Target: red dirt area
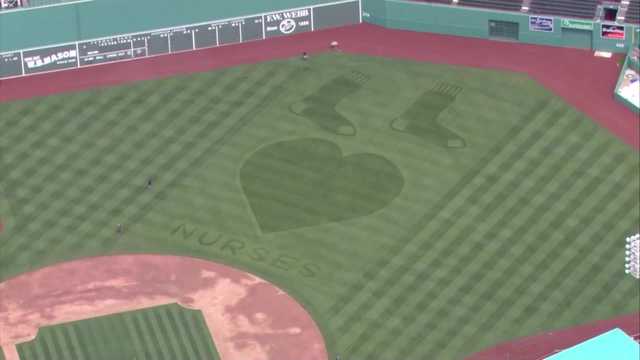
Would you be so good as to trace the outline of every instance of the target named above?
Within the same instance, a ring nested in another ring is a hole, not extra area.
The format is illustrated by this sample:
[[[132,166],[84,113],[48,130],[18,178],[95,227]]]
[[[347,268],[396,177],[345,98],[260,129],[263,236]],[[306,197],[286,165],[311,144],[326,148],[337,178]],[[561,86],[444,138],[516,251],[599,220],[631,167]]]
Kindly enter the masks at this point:
[[[0,81],[0,101],[4,101],[78,90],[187,73],[207,71],[212,69],[300,55],[304,50],[311,54],[328,50],[330,41],[338,40],[340,50],[348,52],[466,66],[524,72],[592,118],[635,149],[640,149],[640,119],[628,109],[613,99],[613,92],[619,71],[616,59],[595,58],[591,51],[583,50],[495,41],[389,29],[369,24],[357,25],[235,45],[125,62]]]
[[[501,344],[494,347],[466,357],[465,360],[540,360],[561,350],[566,349],[615,328],[620,328],[631,336],[637,336],[640,332],[640,313],[636,313],[605,320],[599,321],[570,328],[555,331],[551,331]]]
[[[176,303],[189,308],[201,310],[222,360],[326,360],[328,356],[322,335],[308,312],[296,301],[274,285],[248,273],[207,261],[185,257],[154,255],[123,255],[91,258],[64,263],[21,275],[0,284],[0,344],[9,359],[15,358],[15,344],[33,339],[40,327],[172,303]]]

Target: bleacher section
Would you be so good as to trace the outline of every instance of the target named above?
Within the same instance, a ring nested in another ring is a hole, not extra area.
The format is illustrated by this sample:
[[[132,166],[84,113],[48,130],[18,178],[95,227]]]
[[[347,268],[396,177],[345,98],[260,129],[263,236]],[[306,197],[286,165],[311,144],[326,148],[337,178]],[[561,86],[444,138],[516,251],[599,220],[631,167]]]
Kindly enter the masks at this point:
[[[635,24],[640,24],[640,0],[631,0],[625,16],[625,22]]]
[[[534,14],[555,15],[578,18],[594,19],[599,0],[532,0],[529,12]]]
[[[459,0],[458,4],[462,6],[477,7],[508,11],[520,11],[522,4],[522,0]]]

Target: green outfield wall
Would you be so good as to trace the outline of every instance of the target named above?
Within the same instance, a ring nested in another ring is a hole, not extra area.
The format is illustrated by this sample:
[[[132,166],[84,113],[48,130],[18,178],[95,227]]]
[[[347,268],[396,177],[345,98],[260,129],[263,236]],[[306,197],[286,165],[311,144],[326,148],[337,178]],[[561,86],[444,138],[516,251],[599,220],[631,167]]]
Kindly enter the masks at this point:
[[[258,1],[200,0],[182,0],[178,2],[171,0],[95,0],[87,2],[75,3],[51,7],[34,8],[0,13],[0,53],[22,49],[103,37],[118,34],[122,34],[228,18],[241,17],[247,15],[322,4],[332,2],[327,0],[280,0]]]
[[[119,0],[93,0],[50,7],[16,10],[0,13],[0,79],[4,79],[149,57],[265,39],[347,25],[361,23],[361,4],[359,0],[322,1],[316,0],[281,0],[262,2],[255,6],[250,6],[245,2],[188,0],[178,6],[165,0],[126,2]]]
[[[626,52],[631,43],[634,26],[618,24],[604,24],[592,21],[549,16],[533,16],[525,13],[505,12],[457,6],[451,6],[404,0],[363,0],[363,21],[391,28],[482,38],[490,38],[534,44],[580,48],[614,52]],[[603,38],[603,26],[607,37]],[[612,38],[620,35],[624,38]]]

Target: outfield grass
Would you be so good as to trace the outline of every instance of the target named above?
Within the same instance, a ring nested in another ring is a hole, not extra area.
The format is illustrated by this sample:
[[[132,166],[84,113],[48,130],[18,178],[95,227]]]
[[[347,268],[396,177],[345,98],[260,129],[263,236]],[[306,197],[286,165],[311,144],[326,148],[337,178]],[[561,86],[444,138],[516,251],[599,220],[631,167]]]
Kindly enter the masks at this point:
[[[287,289],[310,309],[321,326],[332,352],[349,359],[456,359],[494,343],[552,328],[563,327],[638,310],[637,282],[624,274],[624,237],[639,228],[639,155],[523,75],[330,53],[304,62],[296,59],[0,105],[4,125],[0,137],[2,168],[0,186],[8,200],[11,223],[1,236],[1,279],[54,262],[90,255],[130,252],[152,252],[190,255],[227,263],[253,272]],[[114,233],[117,222],[126,225],[123,237]],[[153,188],[144,190],[146,178],[154,177]]]
[[[164,360],[183,360],[206,359],[217,360],[218,356],[201,312],[197,310],[189,310],[174,304],[123,313],[86,320],[45,327],[40,329],[36,338],[29,342],[18,344],[17,349],[21,360],[55,359],[76,360],[141,360],[145,359]]]

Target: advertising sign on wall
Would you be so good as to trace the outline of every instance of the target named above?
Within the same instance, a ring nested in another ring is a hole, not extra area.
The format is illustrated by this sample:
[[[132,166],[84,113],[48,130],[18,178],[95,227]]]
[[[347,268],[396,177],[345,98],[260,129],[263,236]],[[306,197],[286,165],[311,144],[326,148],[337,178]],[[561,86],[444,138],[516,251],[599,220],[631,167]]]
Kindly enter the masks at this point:
[[[625,38],[625,28],[623,25],[607,24],[601,24],[601,38],[624,40]]]
[[[561,27],[564,28],[579,30],[593,30],[593,22],[585,20],[563,19],[561,21]]]
[[[554,26],[554,20],[552,17],[534,16],[529,16],[529,29],[532,31],[549,32],[553,32]]]
[[[54,70],[59,70],[69,68],[74,68],[78,66],[78,56],[76,46],[76,44],[69,44],[41,49],[26,51],[23,54],[24,72],[28,74]]]
[[[309,8],[275,13],[264,15],[265,23],[265,34],[267,38],[284,35],[292,34],[311,30],[311,9]]]

